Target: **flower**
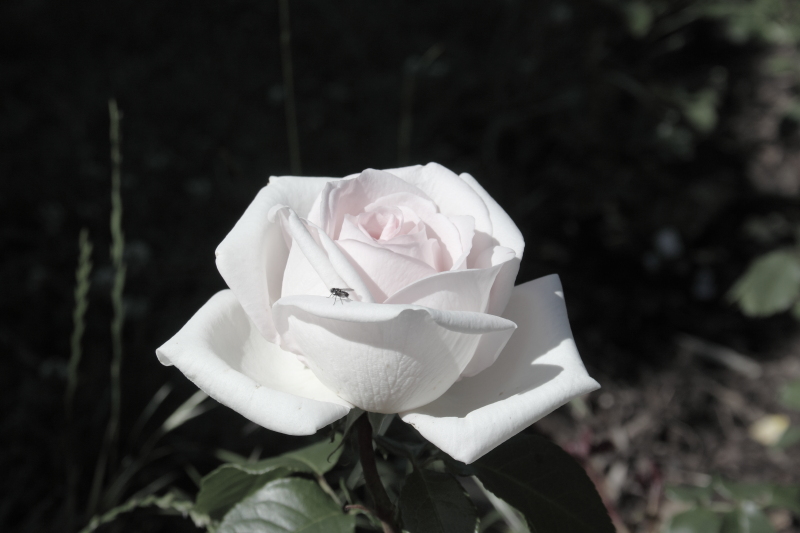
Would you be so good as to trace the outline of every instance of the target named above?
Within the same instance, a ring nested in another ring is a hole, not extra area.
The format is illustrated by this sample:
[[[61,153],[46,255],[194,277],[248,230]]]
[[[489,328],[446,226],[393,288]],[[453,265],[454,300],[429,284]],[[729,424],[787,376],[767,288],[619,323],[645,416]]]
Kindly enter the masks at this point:
[[[353,407],[380,413],[396,413],[435,445],[458,460],[470,463],[572,398],[600,387],[586,372],[574,344],[558,276],[551,275],[514,287],[524,246],[522,235],[508,215],[469,174],[457,175],[437,163],[383,171],[370,169],[344,179],[272,177],[216,250],[218,270],[230,288],[213,296],[173,338],[156,351],[161,363],[176,366],[203,391],[259,425],[285,434],[308,435],[345,415]],[[348,295],[342,299],[331,289],[340,289]]]

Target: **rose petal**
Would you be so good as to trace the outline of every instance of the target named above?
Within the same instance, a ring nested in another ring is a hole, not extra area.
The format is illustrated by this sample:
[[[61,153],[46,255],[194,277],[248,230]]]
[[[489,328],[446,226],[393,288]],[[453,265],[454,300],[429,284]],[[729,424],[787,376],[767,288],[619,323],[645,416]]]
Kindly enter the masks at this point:
[[[474,217],[475,223],[475,234],[472,240],[473,251],[470,257],[476,256],[485,249],[493,245],[493,238],[494,232],[489,210],[484,198],[470,184],[448,169],[436,163],[430,163],[422,167],[410,167],[386,170],[420,189],[438,206],[440,212],[447,216],[461,215]]]
[[[472,268],[487,268],[491,266],[502,264],[503,266],[497,277],[491,293],[489,303],[486,312],[491,314],[502,315],[511,295],[515,280],[519,270],[520,264],[520,258],[516,257],[513,249],[502,246],[495,246],[486,250],[475,260]]]
[[[423,220],[426,226],[426,233],[440,242],[443,249],[436,266],[438,271],[459,270],[466,267],[466,259],[471,249],[474,236],[474,219],[470,216],[447,216],[438,213],[424,216]]]
[[[491,295],[497,285],[496,279],[503,267],[502,263],[484,269],[443,272],[416,282],[390,296],[385,303],[418,305],[443,310],[458,310],[480,312],[485,312],[489,304]],[[513,332],[509,330],[490,334],[484,334],[478,344],[475,353],[459,377],[470,377],[479,373],[493,364]]]
[[[388,304],[417,305],[445,311],[466,311],[482,313],[486,311],[492,287],[495,283],[495,279],[503,265],[497,265],[483,269],[459,270],[438,273],[411,283],[390,296],[384,303]]]
[[[334,240],[338,239],[345,215],[357,215],[365,211],[367,206],[391,196],[391,205],[406,205],[406,202],[412,201],[416,204],[426,205],[425,210],[436,210],[435,206],[422,190],[386,172],[373,169],[367,169],[355,178],[332,181],[325,186],[310,212],[309,221],[320,227]],[[419,211],[423,206],[410,205],[414,211]]]
[[[514,249],[516,257],[521,259],[524,251],[524,240],[522,235],[517,226],[505,211],[501,207],[469,173],[463,173],[458,176],[462,181],[469,185],[480,197],[483,201],[488,211],[493,230],[492,233],[493,238],[502,246]]]
[[[371,412],[393,413],[429,403],[454,383],[471,358],[481,334],[514,329],[514,323],[502,318],[481,313],[461,312],[447,312],[416,306],[376,304],[349,302],[342,305],[332,305],[328,299],[306,296],[294,296],[280,299],[272,308],[281,338],[289,339],[305,357],[311,369],[327,387],[352,404]]]
[[[308,435],[347,414],[351,406],[329,390],[292,354],[285,352],[263,338],[250,320],[232,291],[226,290],[216,294],[195,314],[179,332],[156,351],[159,360],[166,365],[174,365],[201,389],[220,402],[265,428],[291,435]]]
[[[297,212],[305,215],[330,178],[271,177],[268,186],[262,189],[230,232],[216,250],[216,262],[218,270],[229,287],[233,290],[243,307],[262,335],[273,342],[277,340],[270,312],[271,305],[280,297],[284,269],[289,251],[284,241],[281,227],[268,221],[268,213],[273,206],[280,204],[288,206]]]
[[[420,279],[437,273],[433,267],[417,259],[396,253],[388,249],[375,246],[354,240],[339,240],[337,243],[366,284],[376,302],[383,302],[390,295],[402,288]]]
[[[355,299],[368,302],[374,302],[373,295],[358,271],[332,240],[317,227],[307,221],[303,221],[289,208],[282,206],[275,206],[269,213],[270,218],[281,217],[282,227],[291,235],[293,251],[297,247],[303,255],[290,253],[286,266],[283,288],[293,291],[285,294],[314,294],[315,291],[299,287],[300,282],[306,284],[313,283],[318,290],[320,279],[328,289],[337,288],[350,288]],[[302,261],[304,257],[319,277],[308,276],[308,269],[304,267],[302,277],[298,278],[295,270],[294,260]]]
[[[436,258],[441,252],[437,241],[428,237],[421,222],[417,225],[423,230],[398,235],[388,240],[377,240],[358,225],[358,218],[347,214],[343,222],[338,242],[353,240],[378,248],[384,248],[396,253],[416,259],[436,269]]]
[[[573,398],[599,388],[599,384],[588,375],[578,354],[569,325],[560,280],[556,274],[526,283],[515,288],[504,316],[518,323],[519,327],[494,365],[476,376],[459,381],[437,400],[420,408],[401,413],[402,419],[412,425],[427,439],[454,458],[467,463],[471,463],[503,442]]]

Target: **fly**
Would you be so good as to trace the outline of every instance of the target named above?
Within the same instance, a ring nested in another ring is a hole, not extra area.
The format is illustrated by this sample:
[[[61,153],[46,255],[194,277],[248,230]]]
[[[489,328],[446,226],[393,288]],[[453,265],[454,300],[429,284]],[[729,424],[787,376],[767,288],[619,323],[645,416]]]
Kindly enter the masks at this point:
[[[337,300],[338,300],[344,303],[344,299],[350,301],[349,294],[350,293],[346,291],[352,291],[352,288],[330,288],[330,294],[327,298],[334,297],[334,306]]]

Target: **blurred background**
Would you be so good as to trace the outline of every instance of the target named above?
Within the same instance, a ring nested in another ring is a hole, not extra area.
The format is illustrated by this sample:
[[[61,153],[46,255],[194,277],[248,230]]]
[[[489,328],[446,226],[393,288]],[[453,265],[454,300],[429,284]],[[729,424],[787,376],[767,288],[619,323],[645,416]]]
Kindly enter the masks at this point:
[[[154,353],[223,283],[214,266],[214,250],[270,175],[342,176],[363,170],[435,161],[457,172],[470,172],[515,220],[528,243],[518,283],[555,272],[561,275],[575,338],[589,370],[605,387],[533,427],[570,449],[592,471],[621,529],[657,532],[677,504],[668,487],[704,484],[714,476],[745,482],[800,484],[798,452],[800,349],[792,308],[800,291],[796,239],[800,232],[800,5],[792,0],[574,0],[290,1],[292,91],[287,91],[278,2],[243,0],[212,2],[6,0],[0,4],[0,289],[1,529],[5,531],[64,531],[138,493],[176,486],[194,494],[194,481],[217,465],[216,449],[268,456],[310,441],[260,430],[227,408],[184,403],[196,390],[178,371],[159,365]],[[111,173],[108,100],[114,97],[122,111],[121,186],[125,274],[121,410],[117,450],[98,474],[112,391],[108,375],[113,349],[111,292],[117,275],[110,254]],[[64,408],[81,233],[84,227],[93,245],[81,359],[70,418]],[[120,531],[193,531],[191,522],[146,511],[127,515]],[[787,506],[765,510],[774,531],[800,531],[798,517]],[[296,140],[287,123],[287,104],[296,110]],[[163,425],[176,408],[186,423]]]

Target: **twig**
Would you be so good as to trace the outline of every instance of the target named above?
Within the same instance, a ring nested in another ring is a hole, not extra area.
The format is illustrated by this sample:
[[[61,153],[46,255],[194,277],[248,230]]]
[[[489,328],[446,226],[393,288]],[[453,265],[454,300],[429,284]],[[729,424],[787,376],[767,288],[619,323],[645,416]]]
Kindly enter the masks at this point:
[[[375,511],[365,506],[357,504],[344,505],[344,511],[349,511],[354,510],[359,511],[367,515],[380,522],[383,529],[384,533],[393,533],[394,531],[391,525],[380,519],[377,515]]]
[[[744,355],[724,346],[718,345],[696,337],[684,334],[680,334],[676,340],[680,347],[690,353],[718,363],[742,375],[751,379],[758,379],[762,374],[762,368],[756,361]]]
[[[395,509],[381,481],[377,468],[372,442],[372,427],[366,412],[356,421],[359,457],[363,470],[366,488],[375,505],[375,515],[383,522],[385,533],[398,533],[401,529],[396,525]]]
[[[291,53],[291,38],[289,4],[288,0],[278,0],[279,7],[281,56],[284,87],[284,103],[287,125],[287,135],[289,147],[291,173],[296,176],[302,175],[301,165],[300,148],[294,90],[293,69]]]

